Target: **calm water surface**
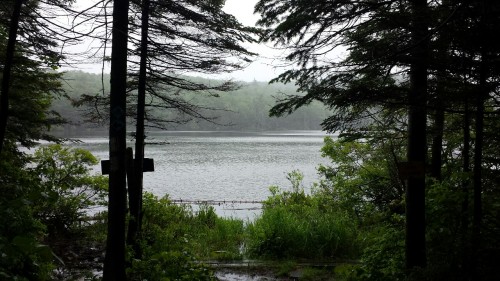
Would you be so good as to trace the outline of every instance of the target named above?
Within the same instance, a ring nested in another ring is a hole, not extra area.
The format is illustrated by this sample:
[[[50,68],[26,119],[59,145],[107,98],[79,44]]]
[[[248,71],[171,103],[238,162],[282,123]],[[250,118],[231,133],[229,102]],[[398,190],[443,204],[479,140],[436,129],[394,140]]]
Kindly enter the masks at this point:
[[[196,200],[231,200],[261,201],[269,196],[268,186],[277,185],[283,188],[291,188],[286,178],[287,173],[294,170],[299,170],[305,175],[304,184],[306,189],[317,179],[316,168],[319,163],[328,163],[319,155],[325,133],[318,131],[288,131],[284,132],[243,133],[239,132],[166,132],[150,134],[147,141],[157,143],[146,145],[145,157],[154,158],[155,172],[144,174],[144,189],[161,197],[168,194],[171,199]],[[83,143],[75,145],[89,150],[102,159],[108,159],[108,138],[82,138]],[[259,205],[251,204],[239,205],[227,204],[222,206],[216,206],[217,212],[223,215],[243,218],[255,216],[255,212],[238,210],[259,207]]]

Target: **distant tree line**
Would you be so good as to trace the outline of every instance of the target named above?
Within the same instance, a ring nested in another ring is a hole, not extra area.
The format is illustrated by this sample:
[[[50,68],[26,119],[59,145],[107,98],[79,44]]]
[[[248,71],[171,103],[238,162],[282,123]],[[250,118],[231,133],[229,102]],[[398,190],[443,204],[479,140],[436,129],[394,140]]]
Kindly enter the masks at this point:
[[[279,97],[296,93],[296,89],[293,85],[275,84],[269,84],[265,82],[256,81],[252,82],[239,82],[240,88],[227,92],[217,92],[217,97],[206,95],[185,90],[183,94],[186,100],[203,108],[202,113],[210,118],[206,120],[181,117],[179,112],[159,109],[154,109],[154,115],[166,120],[173,120],[166,126],[166,130],[241,130],[254,131],[277,130],[321,130],[320,122],[332,113],[319,103],[314,103],[310,106],[299,110],[295,113],[283,118],[269,117],[269,111]],[[105,135],[107,128],[107,123],[100,120],[97,112],[87,104],[82,106],[74,107],[74,103],[78,104],[80,97],[84,95],[104,95],[109,89],[109,75],[104,73],[104,91],[102,81],[102,75],[69,70],[62,75],[61,84],[68,98],[61,98],[53,102],[52,109],[60,114],[69,122],[53,129],[56,134],[63,137],[91,135]],[[190,80],[196,83],[205,83],[209,80],[193,76]],[[154,124],[146,123],[150,130],[162,130]],[[129,118],[130,131],[134,131],[132,127],[135,121],[133,118]],[[219,82],[212,81],[213,85]]]

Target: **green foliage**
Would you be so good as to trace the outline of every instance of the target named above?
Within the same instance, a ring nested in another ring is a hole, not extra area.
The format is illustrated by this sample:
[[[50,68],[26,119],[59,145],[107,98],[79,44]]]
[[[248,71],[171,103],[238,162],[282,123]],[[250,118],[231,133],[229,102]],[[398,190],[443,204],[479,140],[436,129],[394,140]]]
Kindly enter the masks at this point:
[[[159,252],[147,256],[147,259],[132,261],[132,267],[129,269],[128,274],[132,280],[150,280],[154,281],[167,280],[193,280],[197,281],[212,280],[216,280],[209,268],[195,262],[195,260],[186,251],[157,251]]]
[[[387,216],[404,211],[403,202],[404,189],[398,176],[392,147],[383,145],[378,146],[372,143],[339,139],[335,140],[330,137],[325,137],[325,144],[322,149],[322,156],[331,160],[331,165],[320,165],[318,169],[321,180],[316,186],[316,192],[321,195],[323,202],[331,201],[331,203],[348,212],[362,224],[367,225],[377,221],[381,215]]]
[[[390,146],[378,143],[326,139],[322,151],[324,156],[332,160],[331,165],[318,168],[323,180],[316,186],[315,195],[321,194],[321,202],[330,207],[346,211],[350,217],[359,222],[358,230],[363,250],[360,256],[360,264],[340,268],[337,277],[341,280],[406,280],[404,258],[404,210],[403,189],[399,182],[392,159],[399,153],[388,150]],[[446,165],[443,170],[445,176],[442,181],[428,180],[426,192],[427,242],[428,268],[411,273],[418,279],[441,280],[445,279],[458,280],[463,277],[464,268],[470,260],[471,246],[471,233],[469,229],[473,219],[472,214],[467,211],[467,204],[472,204],[472,194],[467,180],[470,175],[459,171],[461,164],[450,151],[445,157]],[[494,267],[485,260],[481,263],[482,275],[487,279],[493,276],[490,269]],[[495,210],[489,198],[498,198],[492,191],[484,202],[484,210]],[[485,216],[485,221],[492,222],[488,227],[489,231],[499,231],[491,216]],[[498,239],[485,235],[488,244],[494,245]],[[449,137],[448,150],[453,150],[453,138]],[[495,256],[496,247],[491,247],[487,254]],[[454,150],[459,149],[460,143]]]
[[[10,242],[4,244],[4,241],[0,242],[1,251],[3,256],[0,269],[0,277],[4,280],[51,280],[51,271],[55,268],[51,262],[54,257],[52,252],[48,246],[41,244],[31,236],[17,236]],[[9,259],[9,261],[4,261],[4,259]]]
[[[27,160],[26,158],[9,149],[3,151],[0,161],[0,194],[0,236],[0,279],[5,280],[49,280],[50,273],[53,268],[53,258],[52,253],[48,247],[39,243],[44,234],[45,228],[38,220],[34,218],[33,211],[34,203],[31,199],[34,193],[32,189],[36,182],[32,174],[23,168]]]
[[[19,152],[18,146],[33,147],[37,139],[56,140],[46,132],[51,126],[62,122],[58,115],[50,110],[51,100],[60,93],[59,74],[44,70],[43,63],[36,59],[49,56],[31,52],[30,43],[37,44],[38,51],[47,47],[48,40],[42,42],[30,37],[29,43],[19,39],[16,49],[10,85],[9,102],[9,115],[3,149],[0,159],[0,222],[0,280],[50,280],[54,268],[52,251],[40,242],[44,237],[46,228],[35,216],[34,211],[40,194],[37,189],[38,183],[37,176],[26,168],[28,160],[25,154]],[[4,65],[5,61],[8,21],[0,23],[0,65]],[[7,15],[2,18],[10,18],[10,5],[1,4],[0,14]],[[37,7],[30,7],[34,11]],[[2,78],[0,70],[0,83]]]
[[[405,280],[404,261],[404,224],[400,224],[398,228],[391,225],[385,227],[381,222],[381,225],[367,234],[368,245],[364,251],[361,261],[361,265],[355,273],[359,280]]]
[[[367,148],[354,142],[332,144],[326,153],[332,157],[332,166],[319,168],[324,179],[318,186],[325,199],[348,213],[359,221],[367,240],[362,277],[371,280],[400,280],[404,278],[401,250],[392,257],[382,253],[392,245],[400,245],[404,237],[401,230],[404,223],[399,217],[404,211],[404,184],[395,168],[398,158],[406,154],[409,162],[424,161],[430,154],[430,173],[438,182],[428,180],[417,188],[426,191],[426,223],[411,220],[406,223],[419,229],[420,242],[427,238],[427,270],[408,272],[407,277],[416,280],[446,280],[499,279],[489,261],[499,258],[499,212],[498,197],[499,192],[498,129],[498,43],[489,39],[499,26],[499,1],[299,1],[259,0],[255,9],[262,15],[257,24],[265,28],[260,38],[284,49],[288,61],[297,67],[287,70],[273,81],[296,84],[305,95],[292,95],[280,101],[270,112],[275,116],[292,112],[316,99],[337,111],[321,124],[327,130],[350,134],[371,143]],[[405,129],[411,132],[407,153],[398,153],[398,147],[392,148],[393,136],[404,139]],[[395,121],[391,113],[401,113],[409,102],[421,112],[420,119],[411,108]],[[375,139],[372,130],[375,124],[386,137]],[[327,55],[336,51],[337,46],[346,51],[342,58]],[[414,218],[414,204],[408,204],[408,218]],[[409,258],[416,245],[408,241]],[[370,237],[372,232],[380,232],[378,238]],[[417,151],[413,148],[420,143],[422,150]],[[430,39],[426,31],[435,30]],[[411,190],[407,193],[411,198],[415,194]],[[425,228],[427,237],[421,236]],[[424,266],[421,258],[418,265]]]
[[[328,280],[337,280],[332,277],[331,271],[330,273],[329,270],[315,268],[307,267],[300,270],[302,270],[302,275],[299,280],[309,281]]]
[[[404,215],[403,201],[404,189],[396,175],[394,159],[395,152],[393,147],[383,144],[379,145],[365,141],[356,141],[326,137],[324,146],[322,150],[322,156],[329,158],[332,162],[330,166],[322,165],[318,168],[321,179],[320,183],[316,186],[317,195],[327,204],[348,212],[349,216],[357,221],[362,242],[359,246],[363,248],[360,265],[352,266],[338,273],[345,280],[401,280],[404,276]]]
[[[240,247],[243,242],[243,222],[238,220],[218,218],[212,206],[200,206],[199,212],[194,212],[187,206],[172,204],[167,197],[159,199],[150,193],[145,193],[143,204],[144,211],[143,224],[143,234],[141,242],[143,251],[143,256],[141,260],[132,259],[132,267],[128,274],[134,280],[176,280],[214,280],[213,274],[208,268],[197,260],[201,259],[241,259]]]
[[[348,264],[340,264],[336,266],[335,266],[333,274],[335,278],[335,280],[344,281],[351,281],[360,280],[357,276],[357,272],[359,267],[358,265]]]
[[[96,228],[102,224],[90,224],[91,231],[83,227],[83,220],[88,217],[89,208],[103,205],[106,193],[107,180],[103,177],[90,175],[91,167],[97,163],[97,159],[87,151],[80,149],[72,149],[57,145],[40,146],[32,156],[23,155],[10,148],[4,151],[1,163],[2,173],[0,177],[0,192],[5,195],[0,198],[0,253],[0,274],[7,280],[54,280],[56,272],[66,271],[73,265],[75,257],[73,251],[77,253],[78,260],[82,263],[88,253],[92,256],[98,252],[98,244],[103,241],[97,235]],[[91,246],[95,251],[89,250]]]
[[[243,221],[230,218],[222,218],[218,217],[213,207],[208,205],[201,205],[195,217],[194,225],[192,231],[191,246],[193,250],[198,256],[206,259],[225,260],[237,260],[242,259],[241,247],[244,239],[244,226]]]
[[[248,251],[251,256],[274,258],[306,258],[325,259],[342,258],[355,256],[358,250],[356,226],[345,212],[329,208],[321,203],[318,196],[305,194],[303,188],[299,188],[301,175],[297,172],[293,172],[288,176],[293,185],[293,191],[282,191],[276,187],[271,187],[272,196],[265,202],[262,216],[258,218],[247,226],[248,237],[247,246]]]
[[[51,104],[54,99],[62,95],[60,79],[62,74],[44,69],[44,63],[32,58],[35,56],[28,45],[34,42],[34,36],[29,43],[18,41],[15,54],[14,65],[11,76],[9,95],[9,117],[6,130],[5,142],[19,143],[23,146],[30,147],[34,146],[36,140],[48,140],[55,141],[56,139],[47,132],[52,126],[61,124],[65,122],[57,113],[51,110]],[[5,48],[7,40],[7,29],[3,23],[0,23],[0,65],[4,65],[6,52]],[[50,41],[47,39],[45,43],[38,42],[38,46],[39,50],[45,48],[44,44]],[[0,6],[0,14],[9,6]],[[3,76],[0,68],[0,83]]]
[[[72,230],[79,225],[91,208],[106,205],[105,198],[107,194],[107,177],[96,175],[90,175],[92,167],[99,162],[91,153],[83,149],[63,147],[62,145],[56,144],[41,147],[35,152],[32,159],[34,167],[30,170],[36,176],[39,183],[37,193],[38,197],[34,198],[34,215],[47,226],[50,234]]]

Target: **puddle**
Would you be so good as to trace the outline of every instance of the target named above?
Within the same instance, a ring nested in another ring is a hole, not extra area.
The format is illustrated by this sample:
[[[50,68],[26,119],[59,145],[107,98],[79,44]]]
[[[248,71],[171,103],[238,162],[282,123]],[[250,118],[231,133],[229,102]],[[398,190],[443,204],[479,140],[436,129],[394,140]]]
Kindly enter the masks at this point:
[[[216,271],[215,275],[219,281],[269,281],[286,280],[284,279],[279,279],[272,277],[259,274],[254,274],[242,272],[220,271]]]

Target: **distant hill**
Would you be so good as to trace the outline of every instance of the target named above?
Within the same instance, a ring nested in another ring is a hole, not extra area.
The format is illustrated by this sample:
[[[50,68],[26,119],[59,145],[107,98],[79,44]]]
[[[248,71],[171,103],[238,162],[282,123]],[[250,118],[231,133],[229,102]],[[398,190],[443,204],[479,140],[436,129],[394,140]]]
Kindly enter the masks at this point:
[[[253,81],[255,82],[241,82],[241,88],[232,92],[218,93],[219,97],[212,97],[186,92],[181,92],[182,97],[191,102],[211,108],[217,108],[222,110],[207,110],[204,114],[211,117],[217,117],[216,124],[202,120],[193,120],[184,124],[169,124],[166,130],[230,130],[253,131],[282,130],[321,130],[320,124],[330,113],[319,103],[314,103],[288,116],[280,118],[269,117],[269,110],[275,104],[276,96],[287,94],[297,94],[296,89],[293,85],[275,84]],[[53,109],[71,122],[64,127],[55,129],[56,134],[66,136],[92,134],[102,135],[107,133],[107,126],[85,122],[84,109],[73,107],[68,99],[61,98],[53,103]],[[70,99],[78,99],[82,94],[93,95],[101,95],[109,91],[109,75],[92,74],[79,71],[69,71],[63,75],[63,87]],[[162,110],[154,113],[162,118],[175,118],[175,112],[170,110]],[[199,78],[192,78],[198,81],[204,80],[211,83],[216,83],[221,81]],[[133,131],[132,120],[130,131]]]

